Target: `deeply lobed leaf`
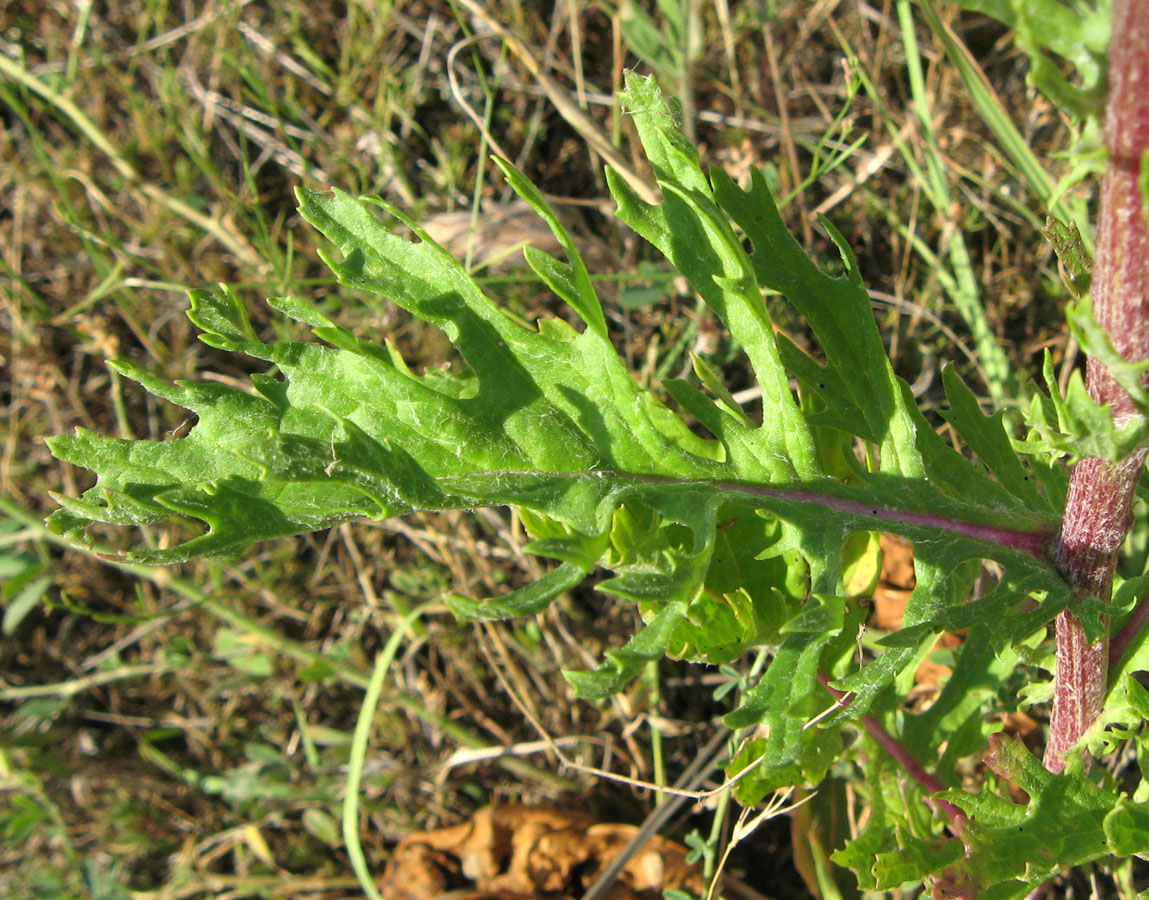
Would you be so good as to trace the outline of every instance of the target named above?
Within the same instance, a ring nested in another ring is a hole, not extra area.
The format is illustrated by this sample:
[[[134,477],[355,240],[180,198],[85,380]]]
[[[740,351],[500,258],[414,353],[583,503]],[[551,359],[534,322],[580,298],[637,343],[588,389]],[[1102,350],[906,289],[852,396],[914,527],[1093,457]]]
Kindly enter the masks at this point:
[[[1149,807],[1131,803],[1129,798],[1092,783],[1078,768],[1062,775],[1051,775],[1019,740],[999,733],[993,736],[986,763],[1002,778],[1019,786],[1029,798],[1024,805],[987,792],[977,795],[949,789],[940,796],[964,809],[970,816],[959,837],[929,840],[904,834],[901,847],[875,853],[870,870],[873,888],[892,888],[912,879],[930,882],[934,898],[978,897],[999,900],[1022,898],[1054,875],[1107,855],[1126,856],[1149,851]]]
[[[823,272],[788,233],[762,176],[743,189],[718,170],[705,175],[653,82],[631,76],[624,97],[663,194],[660,205],[646,204],[608,171],[620,216],[686,276],[745,352],[762,390],[762,423],[733,408],[728,392],[671,381],[667,391],[711,435],[705,438],[632,378],[609,338],[601,306],[574,245],[537,190],[511,166],[500,162],[512,187],[545,218],[567,253],[566,262],[533,250],[527,261],[586,324],[581,332],[554,318],[530,328],[504,314],[459,264],[401,212],[381,201],[300,191],[300,213],[333,244],[325,258],[344,286],[385,296],[447,335],[468,368],[413,374],[393,347],[364,341],[295,298],[270,301],[279,312],[309,326],[316,340],[263,342],[230,291],[193,293],[190,316],[209,345],[269,362],[279,375],[254,377],[250,388],[162,382],[129,365],[118,369],[157,395],[194,411],[199,419],[187,438],[163,442],[116,440],[84,431],[50,442],[56,456],[96,471],[99,482],[80,499],[62,498],[52,527],[78,535],[92,520],[138,527],[176,516],[202,523],[203,533],[167,550],[133,550],[134,559],[169,563],[204,554],[235,555],[252,543],[361,517],[379,519],[416,510],[510,505],[521,509],[536,540],[528,549],[561,562],[543,581],[489,604],[454,598],[460,615],[497,617],[535,613],[599,564],[615,573],[599,588],[636,601],[648,626],[592,672],[569,674],[580,694],[599,698],[619,689],[648,661],[669,653],[712,662],[729,661],[750,646],[769,645],[776,661],[729,719],[731,725],[768,724],[761,790],[783,778],[817,780],[827,770],[841,723],[864,714],[942,631],[983,625],[991,649],[1021,641],[1068,604],[1068,592],[1045,555],[1058,511],[1010,446],[1000,415],[985,417],[960,379],[947,372],[948,418],[978,462],[938,437],[889,363],[851,252],[829,222],[822,222],[841,253],[843,276]],[[916,540],[917,584],[905,614],[905,628],[869,666],[846,665],[863,615],[847,584],[845,560],[855,535],[881,529]],[[822,353],[817,361],[774,333],[762,292],[781,292],[808,322]],[[806,722],[830,701],[815,677],[835,660],[839,688],[853,692],[853,703],[814,728]],[[970,604],[971,564],[987,558],[1002,564],[998,587]],[[875,465],[863,465],[853,448],[860,441]]]

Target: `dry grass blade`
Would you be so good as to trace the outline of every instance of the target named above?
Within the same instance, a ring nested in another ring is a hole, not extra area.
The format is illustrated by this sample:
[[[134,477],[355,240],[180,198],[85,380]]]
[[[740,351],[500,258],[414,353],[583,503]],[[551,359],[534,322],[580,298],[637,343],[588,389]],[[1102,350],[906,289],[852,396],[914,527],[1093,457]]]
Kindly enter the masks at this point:
[[[649,204],[658,202],[659,194],[630,164],[614,146],[600,127],[555,79],[545,72],[539,62],[539,55],[518,36],[503,27],[478,0],[459,0],[460,4],[485,24],[493,35],[504,41],[546,94],[562,117],[572,126],[588,146],[620,174],[635,193]]]

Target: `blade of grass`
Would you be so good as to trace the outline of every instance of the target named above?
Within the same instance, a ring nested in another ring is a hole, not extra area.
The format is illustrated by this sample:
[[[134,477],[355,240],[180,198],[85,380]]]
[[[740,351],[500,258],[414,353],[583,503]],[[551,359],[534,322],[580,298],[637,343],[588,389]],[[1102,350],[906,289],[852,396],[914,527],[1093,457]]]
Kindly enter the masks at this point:
[[[987,321],[979,288],[973,272],[972,262],[961,228],[951,222],[947,227],[946,247],[954,280],[947,292],[971,332],[986,375],[988,389],[996,405],[1001,405],[1013,390],[1011,368]],[[905,50],[906,70],[924,144],[928,180],[923,186],[938,213],[945,215],[953,208],[953,199],[932,122],[932,110],[922,70],[911,6],[908,0],[899,0],[897,10]]]
[[[925,139],[926,155],[926,170],[922,169],[901,131],[893,120],[873,81],[863,68],[844,33],[834,26],[835,36],[853,62],[852,70],[873,103],[894,144],[914,179],[940,216],[948,216],[954,203],[933,128],[931,111],[920,62],[909,4],[901,0],[898,9],[906,51],[906,66],[920,129]],[[981,362],[979,367],[991,396],[1000,405],[1011,392],[1011,368],[1007,358],[989,328],[971,260],[961,229],[951,222],[945,226],[944,242],[949,261],[948,270],[932,251],[925,254],[926,244],[895,221],[894,226],[902,230],[916,252],[922,256],[970,330]]]
[[[135,678],[141,678],[165,673],[177,668],[174,664],[146,664],[123,666],[106,671],[101,671],[68,681],[46,684],[38,684],[15,687],[0,687],[0,701],[9,702],[46,697],[66,698],[75,696],[92,688]]]
[[[490,28],[491,32],[503,40],[547,95],[561,116],[579,133],[589,146],[609,164],[644,201],[654,204],[658,199],[658,193],[614,146],[602,128],[570,96],[560,83],[542,70],[536,53],[519,37],[502,26],[483,5],[474,0],[458,0],[459,4]]]
[[[1062,221],[1076,223],[1091,254],[1093,250],[1092,224],[1083,203],[1070,203],[1065,197],[1056,196],[1057,186],[1001,105],[987,78],[965,47],[942,20],[932,0],[919,0],[919,5],[930,27],[941,42],[947,56],[958,70],[974,105],[982,119],[990,129],[1003,150],[1050,213]]]
[[[372,900],[382,900],[374,884],[362,849],[359,832],[359,793],[373,719],[378,707],[387,673],[402,642],[413,625],[435,602],[429,601],[418,606],[405,616],[376,657],[375,663],[357,719],[352,741],[342,814],[342,831],[351,865],[365,894]]]
[[[650,729],[650,734],[653,777],[656,784],[662,786],[666,784],[666,775],[662,729],[660,724],[661,684],[657,660],[648,663],[643,676],[646,683],[647,702],[654,715],[647,717],[647,723]],[[660,791],[655,794],[655,804],[661,804],[667,799],[667,795]]]
[[[4,498],[0,497],[0,512],[33,530],[38,538],[64,549],[80,553],[180,595],[221,621],[260,640],[278,652],[306,666],[319,666],[331,670],[334,677],[346,684],[367,690],[371,676],[349,663],[336,659],[307,647],[218,600],[163,567],[134,564],[116,558],[114,549],[94,547],[77,547],[45,528],[40,520]],[[462,745],[472,749],[488,749],[488,744],[450,718],[433,712],[411,695],[399,694],[388,700],[407,713],[435,728]],[[582,788],[579,783],[513,757],[499,759],[500,764],[517,774],[560,791],[579,792]]]
[[[112,143],[86,114],[70,99],[62,95],[27,70],[0,53],[0,72],[37,94],[60,112],[99,150],[107,156],[122,177],[139,188],[144,194],[213,237],[226,247],[244,264],[258,267],[262,260],[244,239],[228,230],[222,223],[202,214],[180,199],[169,194],[157,185],[145,181],[142,176],[118,151]]]

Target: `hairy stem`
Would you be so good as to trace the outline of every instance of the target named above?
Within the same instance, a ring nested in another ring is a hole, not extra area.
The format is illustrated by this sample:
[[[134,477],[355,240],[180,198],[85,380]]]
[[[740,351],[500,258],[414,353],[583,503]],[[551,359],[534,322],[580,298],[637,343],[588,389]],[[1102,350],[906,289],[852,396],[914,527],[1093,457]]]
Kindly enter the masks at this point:
[[[1113,9],[1106,130],[1109,159],[1102,187],[1097,253],[1092,282],[1093,314],[1123,358],[1132,362],[1149,359],[1149,242],[1144,201],[1138,183],[1141,155],[1149,150],[1149,4],[1137,0],[1116,0]],[[1118,462],[1089,457],[1079,462],[1072,471],[1065,518],[1054,555],[1077,595],[1109,600],[1116,558],[1129,527],[1133,493],[1145,459],[1144,450]],[[1060,772],[1065,766],[1063,754],[1079,740],[1100,713],[1106,688],[1108,655],[1106,638],[1090,645],[1079,618],[1068,610],[1057,619],[1057,665],[1053,713],[1044,762],[1049,771]],[[1120,427],[1137,413],[1130,398],[1103,364],[1092,358],[1087,362],[1087,388],[1095,402],[1110,404],[1116,426]]]

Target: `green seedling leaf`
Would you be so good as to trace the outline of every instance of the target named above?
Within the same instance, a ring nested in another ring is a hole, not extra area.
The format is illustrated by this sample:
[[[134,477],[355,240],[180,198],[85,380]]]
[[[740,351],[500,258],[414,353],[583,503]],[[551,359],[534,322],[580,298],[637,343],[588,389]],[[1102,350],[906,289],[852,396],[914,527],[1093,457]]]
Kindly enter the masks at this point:
[[[251,644],[248,636],[230,629],[221,629],[216,633],[213,644],[213,652],[215,656],[225,661],[234,668],[251,675],[265,677],[274,674],[274,667],[269,656]]]
[[[667,81],[676,81],[701,52],[701,23],[698,7],[680,0],[657,0],[657,8],[667,27],[661,28],[636,0],[624,0],[620,10],[620,24],[631,50]]]
[[[313,807],[304,810],[301,819],[304,829],[326,846],[335,848],[339,847],[342,839],[338,823],[335,818],[323,809]]]

